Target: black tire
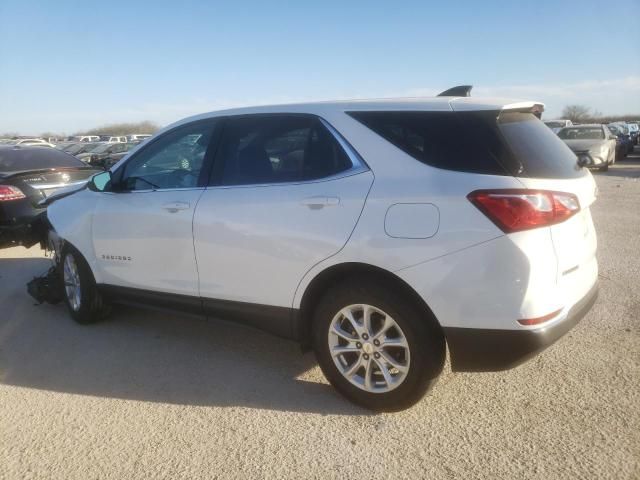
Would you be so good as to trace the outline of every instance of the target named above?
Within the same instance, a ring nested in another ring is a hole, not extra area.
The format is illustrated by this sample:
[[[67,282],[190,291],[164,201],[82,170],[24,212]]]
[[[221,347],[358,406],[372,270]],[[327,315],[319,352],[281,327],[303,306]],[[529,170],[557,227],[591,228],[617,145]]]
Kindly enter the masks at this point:
[[[598,168],[599,171],[604,172],[608,171],[609,167],[609,164],[607,163],[602,166]]]
[[[374,411],[396,411],[408,408],[420,400],[435,383],[444,366],[446,351],[444,336],[440,327],[430,313],[425,311],[411,299],[380,282],[366,281],[359,277],[334,286],[323,295],[316,308],[313,321],[313,343],[316,356],[323,373],[332,385],[342,394],[354,403]],[[328,335],[333,319],[341,309],[353,304],[368,304],[381,310],[391,316],[402,330],[409,346],[410,361],[408,371],[404,379],[395,389],[381,393],[370,392],[353,385],[336,366],[331,356]]]
[[[98,322],[107,316],[110,310],[108,305],[98,291],[94,277],[88,264],[78,250],[68,245],[63,250],[61,258],[60,273],[62,277],[63,291],[63,297],[72,318],[79,324],[90,324]],[[74,308],[67,292],[64,277],[65,261],[69,255],[75,263],[80,282],[80,299],[79,308]]]

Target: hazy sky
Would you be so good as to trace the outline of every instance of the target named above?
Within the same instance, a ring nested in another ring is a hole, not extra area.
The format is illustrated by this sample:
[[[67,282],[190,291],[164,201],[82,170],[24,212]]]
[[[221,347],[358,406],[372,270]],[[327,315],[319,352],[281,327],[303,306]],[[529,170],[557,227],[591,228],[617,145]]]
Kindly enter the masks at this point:
[[[558,115],[566,104],[583,103],[606,114],[640,113],[640,0],[595,1],[421,1],[411,2],[339,1],[235,2],[138,0],[99,2],[52,0],[0,0],[0,131],[36,134],[46,131],[70,133],[112,122],[150,120],[166,124],[188,115],[232,106],[346,98],[431,95],[456,84],[474,84],[473,96],[492,95],[534,99],[547,103],[546,119]]]

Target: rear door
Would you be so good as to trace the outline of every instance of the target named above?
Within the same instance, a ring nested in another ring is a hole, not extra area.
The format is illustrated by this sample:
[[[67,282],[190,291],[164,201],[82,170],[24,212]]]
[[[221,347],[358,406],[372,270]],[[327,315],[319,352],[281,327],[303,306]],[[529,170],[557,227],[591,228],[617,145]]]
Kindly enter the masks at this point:
[[[194,240],[199,272],[201,296],[206,299],[220,299],[246,303],[285,307],[291,307],[295,291],[304,274],[317,263],[339,251],[347,241],[357,222],[373,180],[372,174],[343,140],[323,121],[312,115],[251,115],[227,118],[216,158],[212,181],[199,202],[194,221]]]

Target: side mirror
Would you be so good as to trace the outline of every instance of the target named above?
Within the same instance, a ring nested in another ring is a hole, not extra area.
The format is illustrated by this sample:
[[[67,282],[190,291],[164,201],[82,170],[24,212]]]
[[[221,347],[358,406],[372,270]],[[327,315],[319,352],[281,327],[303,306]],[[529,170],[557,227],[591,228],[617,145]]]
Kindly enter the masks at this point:
[[[110,171],[106,171],[97,174],[92,177],[88,185],[90,190],[100,192],[107,191],[111,185],[112,176]]]

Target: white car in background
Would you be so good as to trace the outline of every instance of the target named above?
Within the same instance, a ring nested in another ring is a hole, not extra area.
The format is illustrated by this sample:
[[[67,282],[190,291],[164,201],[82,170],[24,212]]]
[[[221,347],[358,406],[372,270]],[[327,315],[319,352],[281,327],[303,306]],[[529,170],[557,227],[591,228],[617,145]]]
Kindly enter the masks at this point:
[[[31,138],[27,139],[20,139],[13,142],[14,145],[19,146],[26,146],[33,147],[31,146],[42,147],[46,147],[53,148],[56,146],[53,144],[48,142],[43,139],[39,138]]]
[[[572,121],[567,119],[559,119],[555,120],[548,120],[544,121],[545,125],[550,128],[553,132],[557,134],[562,128],[568,127],[573,125]]]
[[[146,140],[152,137],[152,135],[150,134],[132,134],[127,136],[130,142],[138,142]]]
[[[83,143],[90,142],[88,143],[99,142],[100,140],[100,136],[96,135],[77,135],[68,138],[69,141],[80,142],[78,143]]]
[[[326,378],[348,399],[373,410],[399,410],[422,399],[442,370],[448,344],[453,371],[502,370],[520,364],[568,332],[587,312],[597,296],[596,236],[589,210],[597,192],[590,171],[577,165],[573,152],[534,115],[542,109],[538,102],[441,96],[435,98],[336,102],[246,108],[199,115],[172,124],[75,194],[49,200],[50,241],[64,286],[64,298],[73,319],[84,324],[102,319],[110,302],[132,302],[238,320],[313,347]]]

